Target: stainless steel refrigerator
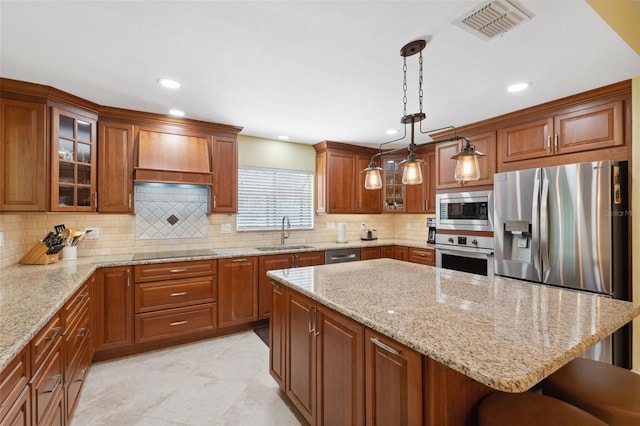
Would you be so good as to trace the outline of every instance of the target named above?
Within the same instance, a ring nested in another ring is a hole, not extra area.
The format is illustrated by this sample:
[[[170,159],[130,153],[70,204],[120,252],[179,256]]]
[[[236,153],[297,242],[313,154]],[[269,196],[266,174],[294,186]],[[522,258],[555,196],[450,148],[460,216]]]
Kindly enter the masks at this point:
[[[628,231],[627,162],[601,161],[500,173],[494,175],[494,223],[495,275],[509,277],[596,293],[611,297],[628,300],[629,294],[628,269]],[[628,363],[628,344],[627,331],[623,329],[609,342],[594,346],[588,357],[624,366]]]

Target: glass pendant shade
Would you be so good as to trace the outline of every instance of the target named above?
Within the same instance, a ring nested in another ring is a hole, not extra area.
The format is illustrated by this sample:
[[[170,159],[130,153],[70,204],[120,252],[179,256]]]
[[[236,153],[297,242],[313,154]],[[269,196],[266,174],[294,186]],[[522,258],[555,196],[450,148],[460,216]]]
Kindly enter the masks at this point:
[[[382,189],[382,184],[381,169],[377,167],[370,167],[365,170],[365,189]]]
[[[401,163],[403,167],[402,183],[408,185],[414,185],[421,184],[423,181],[421,166],[421,161],[407,161]]]
[[[478,156],[474,155],[459,156],[457,160],[454,176],[456,180],[460,182],[475,181],[479,180],[480,176],[480,172],[478,160]]]

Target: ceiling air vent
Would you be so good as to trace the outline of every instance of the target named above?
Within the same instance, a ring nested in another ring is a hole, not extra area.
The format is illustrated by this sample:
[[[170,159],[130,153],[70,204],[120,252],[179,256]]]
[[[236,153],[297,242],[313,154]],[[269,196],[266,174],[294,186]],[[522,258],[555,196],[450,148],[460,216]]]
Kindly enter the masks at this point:
[[[452,22],[453,24],[465,30],[486,41],[490,40],[514,28],[531,19],[534,15],[515,1],[498,0],[483,2],[474,9],[464,14]]]

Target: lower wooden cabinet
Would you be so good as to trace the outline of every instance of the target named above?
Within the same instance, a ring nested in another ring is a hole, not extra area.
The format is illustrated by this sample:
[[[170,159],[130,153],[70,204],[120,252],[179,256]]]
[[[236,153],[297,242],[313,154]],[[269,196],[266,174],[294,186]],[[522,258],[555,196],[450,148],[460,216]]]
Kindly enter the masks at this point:
[[[57,339],[55,346],[51,351],[40,369],[35,372],[31,382],[33,413],[32,421],[34,425],[49,425],[51,420],[58,418],[58,411],[63,399],[63,371],[62,348],[60,339]],[[62,409],[62,414],[64,418],[64,409]]]
[[[216,328],[216,316],[217,312],[215,303],[199,305],[180,308],[168,309],[156,312],[152,312],[140,314],[136,314],[135,323],[135,339],[136,343],[141,343],[204,331],[212,330]]]
[[[431,249],[410,247],[408,250],[408,261],[410,262],[422,264],[431,266],[435,266],[435,250]]]
[[[321,265],[324,264],[324,251],[314,251],[312,252],[306,252],[290,254],[280,254],[264,256],[259,256],[259,295],[258,299],[259,305],[258,309],[259,313],[259,319],[269,318],[271,310],[272,289],[271,280],[266,274],[269,270],[286,269],[300,267]]]
[[[422,355],[368,328],[365,333],[366,399],[366,425],[421,425],[423,416],[422,409],[423,400],[422,389]]]
[[[286,350],[286,340],[287,318],[288,313],[287,306],[287,288],[271,280],[272,292],[272,312],[270,316],[269,337],[269,370],[271,375],[276,381],[281,389],[285,389]]]
[[[94,290],[94,307],[95,319],[94,323],[95,337],[95,351],[99,351],[124,347],[133,344],[133,301],[134,291],[131,268],[127,266],[102,268],[96,272],[96,278]]]
[[[0,407],[0,425],[29,425],[31,417],[31,399],[30,388],[28,385],[31,375],[30,346],[26,346],[0,373]]]
[[[397,260],[406,261],[410,260],[409,259],[409,248],[405,246],[394,246],[393,258]]]
[[[303,295],[276,287],[278,296],[274,296],[273,316],[280,318],[280,309],[284,310],[285,314],[284,326],[286,339],[284,390],[287,395],[310,424],[341,424],[364,425],[364,356],[363,349],[364,327],[353,320],[319,305]],[[271,356],[271,371],[281,370],[283,356]],[[281,336],[282,323],[278,329]],[[284,297],[286,303],[280,303]]]
[[[258,257],[253,257],[220,259],[218,263],[218,327],[224,327],[243,324],[258,320]]]
[[[2,404],[3,409],[0,412],[0,425],[21,426],[27,426],[31,425],[31,396],[29,386],[23,388],[21,393],[18,394],[17,398],[11,406]]]
[[[379,246],[375,246],[377,247],[364,247],[360,249],[360,256],[361,260],[366,260],[377,259],[382,257],[381,247]]]

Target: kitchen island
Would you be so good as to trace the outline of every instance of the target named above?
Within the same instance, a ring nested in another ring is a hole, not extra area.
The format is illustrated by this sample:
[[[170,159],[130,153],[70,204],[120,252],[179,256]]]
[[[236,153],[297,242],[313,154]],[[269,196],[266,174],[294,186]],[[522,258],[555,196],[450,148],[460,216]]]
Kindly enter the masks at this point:
[[[295,320],[301,321],[300,308],[309,299],[309,335],[311,339],[322,339],[323,311],[350,322],[356,336],[358,323],[368,335],[376,333],[421,355],[422,363],[417,373],[422,379],[421,389],[424,396],[419,408],[414,401],[410,410],[422,412],[414,415],[430,419],[429,424],[472,422],[474,407],[482,396],[492,390],[511,392],[525,391],[640,314],[640,306],[591,294],[500,278],[492,278],[386,259],[379,259],[352,263],[273,271],[268,272],[278,290],[283,283],[285,292],[301,297],[278,306],[286,312],[283,318],[285,333],[275,338],[287,340],[281,347],[272,347],[272,367],[285,356],[283,377],[275,377],[300,410],[295,388],[301,389],[298,367],[308,364],[311,379],[310,396],[300,411],[312,422],[320,415],[337,411],[317,403],[314,398],[322,402],[322,390],[315,381],[327,380],[326,370],[334,366],[315,365],[323,354],[313,353],[310,362],[293,359],[305,351],[298,350],[301,341],[295,342]],[[353,338],[354,344],[343,353],[344,357],[354,353],[352,365],[346,367],[341,376],[350,375],[357,381],[363,381],[367,396],[364,405],[371,404],[378,378],[374,376],[372,384],[367,381],[371,376],[367,348],[363,357],[355,354],[360,344],[370,346],[367,339]],[[311,353],[315,347],[321,352],[328,343],[310,341]],[[359,370],[366,367],[356,365],[361,358],[367,366],[364,380],[358,378]],[[441,367],[445,373],[436,378],[429,376]],[[441,385],[456,380],[456,389]],[[447,407],[447,400],[455,401],[456,408]],[[453,417],[438,418],[442,412]],[[277,303],[274,295],[274,322]],[[358,403],[348,402],[351,407],[359,407]],[[367,423],[371,414],[367,405]]]

